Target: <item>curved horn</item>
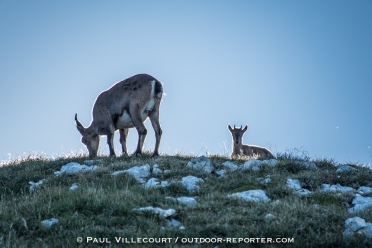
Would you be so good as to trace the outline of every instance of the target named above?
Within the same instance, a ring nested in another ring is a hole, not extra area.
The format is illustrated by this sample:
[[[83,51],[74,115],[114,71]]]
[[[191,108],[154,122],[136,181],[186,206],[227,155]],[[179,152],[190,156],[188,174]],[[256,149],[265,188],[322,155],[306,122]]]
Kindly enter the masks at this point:
[[[83,135],[85,131],[85,129],[83,125],[78,121],[77,116],[77,112],[75,115],[75,120],[78,131]]]

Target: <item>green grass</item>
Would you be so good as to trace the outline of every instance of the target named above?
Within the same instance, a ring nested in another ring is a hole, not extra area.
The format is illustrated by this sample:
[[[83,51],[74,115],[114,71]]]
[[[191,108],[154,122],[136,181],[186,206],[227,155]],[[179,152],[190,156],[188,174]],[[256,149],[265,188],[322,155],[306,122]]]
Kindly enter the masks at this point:
[[[336,173],[335,163],[330,160],[320,159],[315,161],[319,169],[313,170],[300,165],[295,161],[309,161],[307,154],[296,155],[285,153],[278,156],[279,164],[274,167],[263,165],[261,171],[241,170],[230,172],[221,177],[185,167],[191,156],[182,155],[172,156],[165,155],[153,160],[147,152],[142,158],[124,157],[112,158],[100,156],[95,164],[99,166],[97,170],[57,176],[53,172],[60,170],[63,165],[73,161],[81,164],[89,158],[83,156],[69,157],[56,160],[35,156],[12,161],[0,168],[0,247],[160,247],[164,246],[169,247],[247,247],[246,243],[195,244],[182,244],[180,238],[293,238],[295,243],[275,244],[251,244],[250,247],[372,247],[372,240],[363,236],[343,237],[345,219],[355,216],[363,218],[368,222],[372,222],[372,208],[355,214],[349,214],[347,210],[353,198],[351,193],[340,194],[319,192],[323,183],[355,187],[366,186],[372,187],[372,171],[362,168],[346,173]],[[183,176],[191,175],[202,178],[205,182],[200,184],[200,190],[190,193],[181,183],[175,183],[165,188],[156,188],[146,189],[130,175],[124,174],[112,177],[112,172],[146,164],[158,164],[162,170],[170,170],[170,173],[149,177],[156,177],[161,181],[179,181]],[[131,209],[148,206],[159,207],[165,209],[173,208],[177,211],[173,218],[181,222],[185,229],[165,226],[167,221],[150,212],[136,212]],[[227,196],[230,194],[252,189],[263,189],[272,201],[266,203],[258,202],[247,202]],[[135,244],[115,243],[115,238],[173,238],[173,242],[166,244]],[[316,192],[306,197],[297,196],[284,184],[288,178],[299,179],[303,188]],[[198,204],[191,207],[165,198],[168,196],[174,197],[187,196],[195,197]],[[222,163],[231,159],[215,155],[210,157],[216,169],[222,168]],[[86,242],[86,237],[107,238],[112,243],[100,244]],[[41,226],[41,221],[56,217],[59,222],[48,229]],[[29,181],[38,182],[41,178],[46,180],[31,193],[29,189]],[[263,183],[256,180],[271,175],[269,183]],[[74,182],[80,186],[76,191],[70,192],[69,188]],[[233,159],[237,165],[242,165],[245,160]],[[76,242],[77,237],[83,237],[84,241],[80,244]],[[274,218],[264,218],[268,214],[273,214]],[[175,244],[174,239],[178,237],[179,241]]]

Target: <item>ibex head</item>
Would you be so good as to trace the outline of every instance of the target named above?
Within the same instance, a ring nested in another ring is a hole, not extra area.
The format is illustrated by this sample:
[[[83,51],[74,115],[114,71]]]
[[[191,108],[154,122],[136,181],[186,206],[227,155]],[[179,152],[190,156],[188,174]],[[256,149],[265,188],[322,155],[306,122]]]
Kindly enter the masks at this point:
[[[242,126],[240,128],[236,128],[234,124],[234,128],[231,127],[229,123],[228,125],[228,128],[232,135],[233,140],[234,144],[234,146],[238,146],[242,144],[242,137],[244,133],[247,129],[248,128],[247,124],[243,129]]]
[[[75,120],[78,131],[81,133],[82,137],[81,142],[86,145],[87,149],[88,149],[89,155],[90,157],[94,157],[98,155],[97,154],[99,145],[100,138],[99,140],[99,135],[97,135],[94,131],[84,127],[78,120],[77,117],[77,113],[75,116]]]

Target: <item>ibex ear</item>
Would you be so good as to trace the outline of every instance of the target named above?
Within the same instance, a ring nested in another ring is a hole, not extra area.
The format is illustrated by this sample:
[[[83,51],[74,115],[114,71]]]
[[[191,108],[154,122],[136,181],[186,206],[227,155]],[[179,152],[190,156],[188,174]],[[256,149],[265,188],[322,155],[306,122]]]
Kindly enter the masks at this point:
[[[85,132],[85,128],[83,126],[78,120],[77,118],[77,114],[75,114],[75,118],[76,126],[78,130],[81,134],[82,135],[84,136]]]
[[[247,130],[248,126],[247,125],[241,130],[244,132]]]
[[[229,125],[231,124],[228,124],[228,128],[231,133],[233,130],[231,126]]]

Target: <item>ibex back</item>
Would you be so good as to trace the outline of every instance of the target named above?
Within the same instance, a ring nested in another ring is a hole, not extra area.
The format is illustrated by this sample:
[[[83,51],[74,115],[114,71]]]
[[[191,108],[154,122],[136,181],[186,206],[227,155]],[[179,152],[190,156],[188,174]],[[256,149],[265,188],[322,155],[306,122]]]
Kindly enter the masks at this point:
[[[233,129],[228,123],[228,128],[231,133],[232,137],[233,146],[232,151],[231,158],[240,157],[261,157],[274,158],[274,156],[267,148],[256,146],[243,144],[243,135],[245,131],[246,131],[248,127],[247,124],[243,129],[242,127],[238,128],[234,127]]]
[[[77,119],[77,113],[75,116],[76,127],[82,136],[82,141],[87,147],[90,157],[97,156],[100,135],[106,135],[110,153],[110,156],[115,156],[114,145],[113,140],[115,131],[119,129],[120,137],[120,142],[122,146],[122,153],[127,155],[126,139],[130,128],[136,127],[139,136],[138,141],[137,148],[133,155],[141,156],[143,146],[147,133],[144,123],[148,116],[155,131],[156,142],[153,156],[159,156],[158,152],[162,131],[159,121],[159,112],[160,104],[163,93],[163,89],[162,85],[158,80],[151,76],[146,74],[138,74],[117,83],[107,90],[102,92],[97,98],[92,109],[92,115],[93,119],[89,127],[85,128]]]

